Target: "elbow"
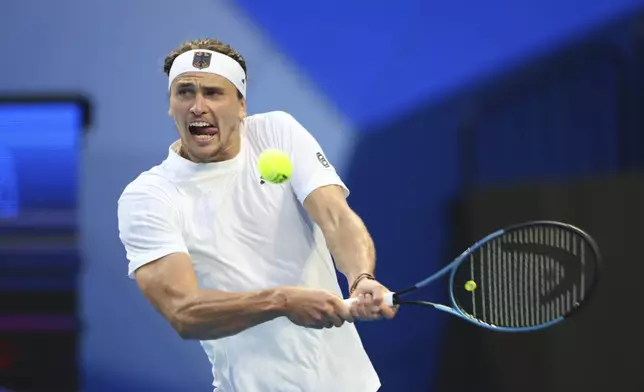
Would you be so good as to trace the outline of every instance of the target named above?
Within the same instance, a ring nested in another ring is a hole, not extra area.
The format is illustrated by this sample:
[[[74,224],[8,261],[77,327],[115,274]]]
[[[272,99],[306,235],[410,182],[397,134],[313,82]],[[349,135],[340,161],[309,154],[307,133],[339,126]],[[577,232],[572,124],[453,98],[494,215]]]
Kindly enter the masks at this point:
[[[177,333],[182,340],[201,340],[198,334],[196,333],[195,332],[193,328],[186,324],[178,324],[180,325],[175,325],[174,328]]]
[[[179,336],[183,340],[188,340],[192,341],[195,340],[199,341],[206,340],[217,340],[224,337],[229,335],[217,333],[216,331],[206,330],[200,325],[186,321],[176,321],[171,323],[175,331]]]
[[[192,302],[188,302],[186,301],[170,310],[166,317],[172,327],[182,340],[200,340],[204,339],[201,325],[197,321],[193,314],[193,309]]]
[[[166,308],[165,316],[171,326],[182,340],[200,340],[199,326],[193,314],[194,305],[195,303],[194,298],[185,298],[181,301],[173,302],[171,307]]]
[[[187,310],[173,312],[168,318],[172,327],[182,340],[215,340],[225,336],[220,334],[212,325],[206,325],[197,321],[194,317],[191,316]]]
[[[180,313],[174,313],[169,319],[172,327],[182,340],[198,340],[199,338],[197,331],[196,325],[193,323],[184,315]]]

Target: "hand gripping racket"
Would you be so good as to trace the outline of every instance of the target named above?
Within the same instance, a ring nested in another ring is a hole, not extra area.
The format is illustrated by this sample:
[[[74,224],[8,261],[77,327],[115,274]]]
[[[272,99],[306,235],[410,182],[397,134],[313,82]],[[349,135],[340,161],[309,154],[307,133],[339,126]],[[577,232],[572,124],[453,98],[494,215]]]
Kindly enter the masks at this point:
[[[576,227],[564,223],[549,221],[534,221],[508,227],[493,233],[477,242],[440,271],[403,290],[385,295],[385,303],[390,306],[397,305],[405,306],[409,305],[426,306],[450,313],[485,328],[502,332],[529,332],[549,327],[562,321],[576,312],[588,301],[597,284],[601,259],[597,245],[591,236]],[[404,300],[407,295],[449,274],[450,306],[419,300]],[[344,300],[348,305],[357,300],[353,298]]]

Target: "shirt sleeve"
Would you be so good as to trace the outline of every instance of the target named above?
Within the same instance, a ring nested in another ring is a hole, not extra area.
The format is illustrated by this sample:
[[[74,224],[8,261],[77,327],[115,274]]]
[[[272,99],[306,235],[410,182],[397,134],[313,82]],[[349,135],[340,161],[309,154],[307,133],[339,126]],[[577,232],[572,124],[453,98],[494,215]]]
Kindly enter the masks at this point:
[[[128,276],[133,279],[136,270],[146,264],[172,253],[188,253],[182,234],[180,216],[177,210],[172,205],[170,197],[161,190],[154,187],[140,187],[131,189],[126,189],[119,199],[118,206],[118,226],[120,239],[125,248],[126,256],[129,261]]]
[[[349,197],[349,190],[325,155],[323,150],[315,138],[292,116],[285,112],[272,112],[272,130],[273,137],[277,138],[276,144],[289,155],[293,164],[293,172],[290,183],[299,201],[303,203],[307,196],[317,188],[329,185],[339,185],[344,191],[345,197]]]

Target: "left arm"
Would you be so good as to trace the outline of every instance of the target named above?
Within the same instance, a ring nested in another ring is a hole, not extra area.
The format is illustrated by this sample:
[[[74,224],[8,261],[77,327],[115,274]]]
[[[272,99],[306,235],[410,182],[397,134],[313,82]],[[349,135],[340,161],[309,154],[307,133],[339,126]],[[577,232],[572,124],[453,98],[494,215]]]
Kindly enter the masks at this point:
[[[362,220],[349,206],[346,199],[349,193],[348,189],[324,155],[320,146],[313,136],[289,114],[282,112],[273,112],[270,116],[272,126],[269,133],[273,139],[270,144],[287,152],[293,162],[294,171],[290,181],[295,194],[313,220],[321,229],[339,271],[343,273],[347,279],[350,287],[355,286],[351,296],[360,299],[350,307],[352,315],[355,319],[393,318],[395,310],[383,304],[384,293],[389,290],[373,279],[365,279],[361,274],[374,274],[375,264],[375,251],[373,242]]]
[[[338,270],[344,274],[350,286],[361,273],[374,274],[375,266],[375,249],[372,239],[360,217],[351,209],[346,201],[344,192],[338,185],[330,185],[317,188],[304,200],[304,207],[312,218],[321,229],[325,237],[329,249],[335,260]]]
[[[360,217],[351,209],[346,201],[343,189],[335,184],[317,188],[308,195],[304,202],[304,207],[312,218],[321,229],[325,237],[327,244],[339,271],[343,273],[347,279],[350,287],[363,273],[374,275],[375,265],[375,249],[372,239]],[[383,303],[384,293],[389,291],[378,282],[372,279],[362,279],[357,282],[351,295],[358,298],[359,302],[351,306],[351,314],[355,319],[366,320],[378,319],[383,316],[388,319],[393,318],[396,311]]]

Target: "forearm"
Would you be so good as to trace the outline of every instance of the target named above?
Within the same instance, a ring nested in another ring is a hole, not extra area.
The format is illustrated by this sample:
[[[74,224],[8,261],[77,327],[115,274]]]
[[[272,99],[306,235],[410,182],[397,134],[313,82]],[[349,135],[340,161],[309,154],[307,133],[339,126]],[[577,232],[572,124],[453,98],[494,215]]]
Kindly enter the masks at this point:
[[[286,299],[279,289],[270,289],[261,291],[244,293],[232,293],[210,290],[200,290],[196,295],[179,306],[174,313],[173,322],[175,328],[184,339],[212,340],[234,335],[249,328],[274,319],[282,315],[286,305]]]
[[[373,241],[363,222],[357,214],[350,212],[339,217],[336,223],[331,225],[325,229],[325,238],[330,251],[334,258],[337,268],[347,278],[349,285],[362,273],[374,274],[375,266],[375,249]]]

